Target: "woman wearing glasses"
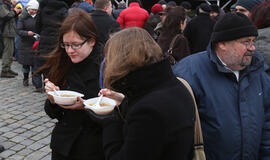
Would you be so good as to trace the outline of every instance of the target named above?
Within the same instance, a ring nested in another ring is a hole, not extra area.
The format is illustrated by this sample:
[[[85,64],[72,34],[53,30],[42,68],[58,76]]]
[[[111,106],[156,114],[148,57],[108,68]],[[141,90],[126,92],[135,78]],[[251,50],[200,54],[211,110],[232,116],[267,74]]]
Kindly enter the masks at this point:
[[[91,120],[84,110],[83,99],[78,98],[76,103],[73,105],[67,106],[55,104],[53,98],[47,93],[50,91],[61,89],[76,91],[82,93],[86,99],[96,97],[100,89],[98,81],[99,73],[99,65],[102,58],[102,47],[97,42],[97,32],[94,24],[88,14],[82,11],[78,11],[67,16],[60,28],[57,46],[53,52],[49,55],[47,63],[39,71],[47,71],[47,75],[48,79],[45,79],[45,88],[48,98],[45,104],[45,112],[52,118],[56,118],[58,121],[52,132],[51,140],[52,160],[100,160],[104,159],[102,147],[101,128],[98,124]]]

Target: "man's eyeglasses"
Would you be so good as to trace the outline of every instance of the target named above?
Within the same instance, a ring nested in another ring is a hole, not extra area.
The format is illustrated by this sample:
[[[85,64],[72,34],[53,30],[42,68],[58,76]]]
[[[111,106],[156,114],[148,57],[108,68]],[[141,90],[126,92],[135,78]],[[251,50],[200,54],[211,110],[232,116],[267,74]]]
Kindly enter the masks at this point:
[[[84,40],[82,43],[76,44],[66,44],[62,42],[61,45],[60,43],[61,48],[68,49],[70,46],[73,50],[77,50],[81,48],[89,39]]]
[[[242,44],[243,46],[244,44],[246,48],[249,49],[253,46],[255,45],[255,40],[253,41],[236,41]]]

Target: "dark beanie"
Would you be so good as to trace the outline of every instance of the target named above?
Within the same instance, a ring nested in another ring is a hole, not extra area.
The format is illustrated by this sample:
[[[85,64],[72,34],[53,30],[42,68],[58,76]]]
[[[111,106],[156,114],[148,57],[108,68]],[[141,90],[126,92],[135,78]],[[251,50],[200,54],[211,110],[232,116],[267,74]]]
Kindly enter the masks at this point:
[[[172,1],[169,1],[167,4],[167,6],[177,6],[176,2]]]
[[[203,3],[199,5],[199,8],[205,12],[210,13],[211,12],[211,8],[208,4],[204,3]]]
[[[210,8],[211,6],[211,11],[214,12],[219,13],[219,6],[215,4],[211,4]]]
[[[168,3],[164,0],[159,0],[158,3],[159,4],[164,5],[162,4],[166,4]]]
[[[185,1],[180,4],[180,5],[184,7],[186,9],[192,9],[192,5],[189,3],[191,2]]]
[[[236,2],[236,6],[241,6],[248,10],[249,11],[250,11],[256,6],[265,0],[239,0]]]
[[[228,41],[235,40],[244,37],[254,36],[258,36],[258,34],[257,29],[253,23],[248,17],[241,13],[227,13],[219,19],[216,23],[214,27],[213,32],[211,36],[211,42],[214,43]]]

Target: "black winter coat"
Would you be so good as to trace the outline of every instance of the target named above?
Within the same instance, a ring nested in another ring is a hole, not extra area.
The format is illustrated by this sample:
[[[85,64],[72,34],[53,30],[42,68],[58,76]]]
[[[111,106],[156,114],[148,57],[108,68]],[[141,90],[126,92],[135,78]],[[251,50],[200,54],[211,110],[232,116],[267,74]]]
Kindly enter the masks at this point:
[[[191,51],[191,54],[206,50],[207,47],[213,31],[213,28],[215,24],[215,20],[211,19],[209,15],[210,14],[202,14],[202,13],[192,19],[187,25],[184,31],[184,36],[188,39],[190,51]]]
[[[35,41],[35,38],[32,36],[28,36],[28,31],[32,31],[32,32],[36,33],[36,26],[35,28],[36,22],[36,16],[33,18],[30,14],[26,13],[24,14],[22,14],[17,24],[17,33],[20,37],[21,39],[18,48],[18,62],[24,65],[33,65],[34,52],[32,48],[33,45]]]
[[[105,154],[107,160],[184,160],[191,159],[192,156],[194,132],[194,106],[192,98],[183,84],[179,82],[173,74],[168,60],[167,59],[157,63],[143,67],[135,71],[130,73],[126,76],[113,84],[113,88],[120,92],[124,93],[128,100],[128,102],[120,106],[120,110],[124,116],[125,121],[117,120],[110,120],[103,124],[103,142]]]
[[[105,44],[108,39],[110,34],[120,30],[120,24],[114,19],[110,16],[104,11],[98,10],[96,10],[91,13],[91,16],[96,26],[98,33],[98,38],[101,43]]]
[[[151,15],[147,21],[146,21],[144,25],[144,29],[146,29],[149,34],[157,41],[159,35],[157,35],[159,34],[155,32],[155,27],[156,29],[157,24],[161,22],[161,18],[160,15],[156,14],[152,15]]]
[[[81,160],[89,159],[94,160],[104,160],[104,156],[102,146],[102,127],[92,120],[87,114],[85,110],[72,110],[64,109],[60,107],[56,104],[51,104],[47,99],[45,105],[45,110],[48,115],[52,118],[56,118],[58,121],[55,127],[52,132],[51,141],[50,148],[51,146],[52,151],[67,157],[76,159]],[[94,49],[88,57],[83,61],[77,64],[73,64],[71,71],[66,75],[67,82],[66,86],[60,89],[65,89],[79,92],[84,94],[84,99],[92,98],[97,96],[100,89],[98,80],[99,74],[99,59],[100,53],[102,49],[96,45]]]
[[[64,1],[60,0],[41,0],[37,17],[37,23],[36,25],[37,31],[40,36],[40,41],[37,50],[39,54],[46,55],[52,51],[56,46],[58,39],[58,31],[62,21],[63,21],[66,16],[68,12],[68,6]]]

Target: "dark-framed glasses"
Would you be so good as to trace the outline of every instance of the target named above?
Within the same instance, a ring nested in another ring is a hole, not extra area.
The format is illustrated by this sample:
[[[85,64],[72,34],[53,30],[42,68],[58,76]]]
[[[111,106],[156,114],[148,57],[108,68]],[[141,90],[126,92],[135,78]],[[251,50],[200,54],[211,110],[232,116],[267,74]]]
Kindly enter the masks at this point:
[[[66,44],[62,42],[63,43],[60,43],[61,48],[66,49],[68,49],[70,46],[73,50],[77,50],[81,48],[89,39],[89,38],[85,40],[81,43],[75,44]]]

